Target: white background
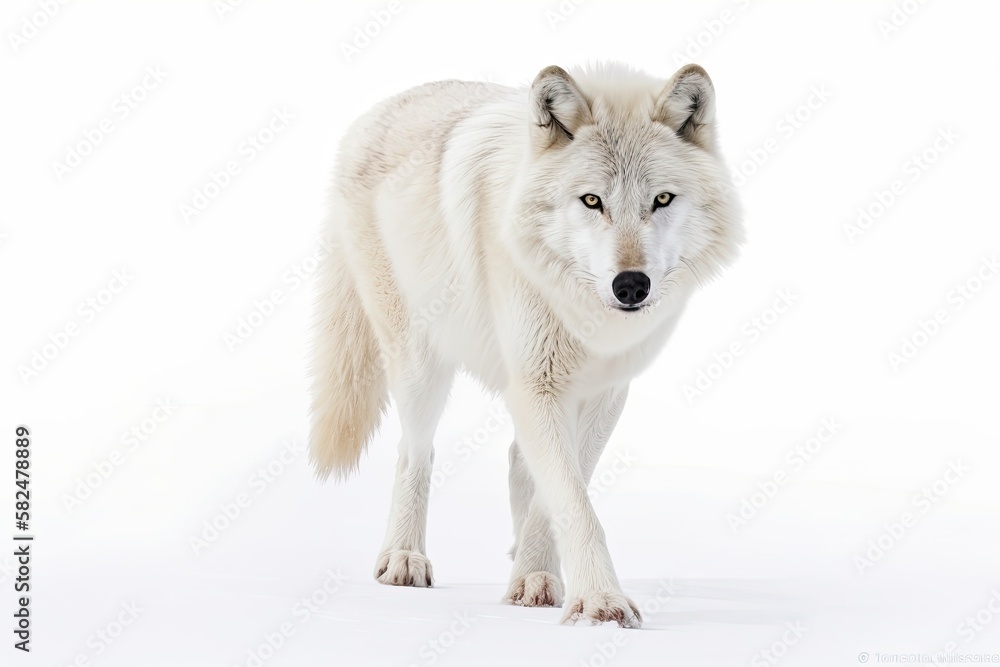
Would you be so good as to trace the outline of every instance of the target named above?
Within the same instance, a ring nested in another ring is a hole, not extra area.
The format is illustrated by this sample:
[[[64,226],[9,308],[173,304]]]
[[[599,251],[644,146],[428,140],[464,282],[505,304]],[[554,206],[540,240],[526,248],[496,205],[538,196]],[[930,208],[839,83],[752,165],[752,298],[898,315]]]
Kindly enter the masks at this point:
[[[2,665],[253,665],[267,634],[295,630],[262,664],[273,665],[851,665],[955,645],[958,652],[1000,654],[1000,513],[998,399],[1000,278],[976,282],[1000,249],[996,177],[1000,6],[986,2],[666,2],[407,2],[350,58],[343,50],[387,3],[245,2],[229,12],[210,2],[70,2],[45,19],[38,1],[15,0],[1,12],[0,274],[2,427],[5,449],[2,535],[13,533],[13,430],[21,422],[33,429],[33,653],[12,650],[13,548],[0,550]],[[437,437],[438,467],[452,461],[454,474],[437,476],[427,546],[439,586],[430,591],[379,587],[371,575],[387,512],[399,422],[391,412],[358,475],[343,485],[316,483],[301,452],[307,433],[306,357],[311,286],[290,277],[312,266],[335,147],[350,120],[384,97],[422,82],[454,77],[525,86],[544,65],[619,59],[666,78],[684,61],[703,64],[717,87],[722,151],[739,178],[749,240],[737,265],[697,295],[657,365],[634,383],[628,407],[598,471],[596,500],[625,589],[647,613],[643,631],[559,627],[557,610],[504,607],[511,529],[507,507],[506,454],[512,427],[489,419],[500,408],[467,379],[458,379]],[[198,215],[186,220],[180,211],[232,159],[241,169]],[[276,108],[295,118],[250,160],[241,145],[268,126]],[[276,289],[282,300],[239,346],[225,340]],[[56,169],[106,118],[112,128],[69,174]],[[307,616],[293,605],[322,588],[330,570],[345,581]],[[827,418],[838,430],[803,464],[791,463]],[[251,501],[215,538],[205,527],[242,494]],[[862,208],[876,212],[897,179],[896,194],[861,234],[847,234]],[[134,602],[140,612],[119,635],[120,609]],[[118,294],[105,291],[117,270],[130,277]],[[161,423],[151,421],[158,400],[175,406]],[[758,490],[745,526],[731,520]],[[136,94],[149,67],[166,75]],[[254,475],[269,464],[280,473],[265,485]],[[904,337],[920,346],[900,365]],[[124,435],[132,428],[148,430],[136,447]],[[791,307],[770,311],[780,294],[791,294]],[[934,336],[917,333],[940,312]],[[123,118],[122,94],[135,106]],[[105,301],[91,316],[87,299]]]

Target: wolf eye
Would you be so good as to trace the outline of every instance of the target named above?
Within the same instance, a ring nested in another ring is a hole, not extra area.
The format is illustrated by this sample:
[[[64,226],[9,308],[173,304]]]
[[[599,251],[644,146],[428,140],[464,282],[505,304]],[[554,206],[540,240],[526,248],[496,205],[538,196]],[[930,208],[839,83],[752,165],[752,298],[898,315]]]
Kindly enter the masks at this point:
[[[601,198],[593,194],[586,194],[581,197],[581,200],[587,208],[600,210],[604,210],[603,209]]]
[[[652,210],[654,211],[659,208],[668,206],[671,203],[675,196],[673,193],[665,192],[658,195],[654,200]]]

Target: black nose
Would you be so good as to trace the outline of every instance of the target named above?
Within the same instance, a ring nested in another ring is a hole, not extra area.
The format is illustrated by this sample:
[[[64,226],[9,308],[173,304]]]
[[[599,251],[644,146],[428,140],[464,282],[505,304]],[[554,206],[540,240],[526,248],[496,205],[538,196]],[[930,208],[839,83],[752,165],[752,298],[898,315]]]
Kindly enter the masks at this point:
[[[648,296],[650,284],[649,278],[643,273],[635,271],[626,271],[618,274],[613,280],[612,287],[614,294],[618,301],[625,305],[635,305],[640,303]]]

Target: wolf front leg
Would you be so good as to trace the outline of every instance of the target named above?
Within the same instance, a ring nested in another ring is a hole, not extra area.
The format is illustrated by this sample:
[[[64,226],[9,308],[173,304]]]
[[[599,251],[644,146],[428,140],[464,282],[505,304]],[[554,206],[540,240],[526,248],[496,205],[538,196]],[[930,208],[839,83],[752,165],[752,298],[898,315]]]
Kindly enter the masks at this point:
[[[548,511],[537,494],[534,483],[516,439],[510,448],[509,492],[516,541],[511,552],[514,560],[510,583],[504,600],[510,603],[525,606],[562,606],[564,591],[554,531]],[[628,384],[609,389],[598,395],[579,402],[579,463],[584,483],[589,483],[597,463],[621,414],[628,391]]]
[[[642,619],[637,607],[622,591],[608,551],[605,535],[587,494],[586,478],[593,470],[593,453],[584,451],[577,444],[580,415],[577,400],[559,395],[544,377],[514,383],[507,389],[506,398],[518,437],[518,445],[535,485],[535,502],[541,505],[528,510],[529,517],[543,509],[547,510],[567,576],[566,605],[562,621],[566,623],[599,623],[614,621],[623,627],[639,628]]]

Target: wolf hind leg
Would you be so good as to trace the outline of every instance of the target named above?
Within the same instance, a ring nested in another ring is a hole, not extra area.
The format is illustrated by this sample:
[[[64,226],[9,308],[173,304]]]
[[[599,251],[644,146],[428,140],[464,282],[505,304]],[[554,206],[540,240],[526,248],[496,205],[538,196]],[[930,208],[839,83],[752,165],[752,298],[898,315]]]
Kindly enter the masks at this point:
[[[426,555],[425,535],[430,482],[433,460],[433,437],[449,393],[454,370],[441,362],[427,345],[409,344],[398,359],[390,360],[390,390],[396,401],[402,429],[391,509],[384,543],[375,567],[375,578],[382,584],[421,587],[433,586],[432,565]]]

